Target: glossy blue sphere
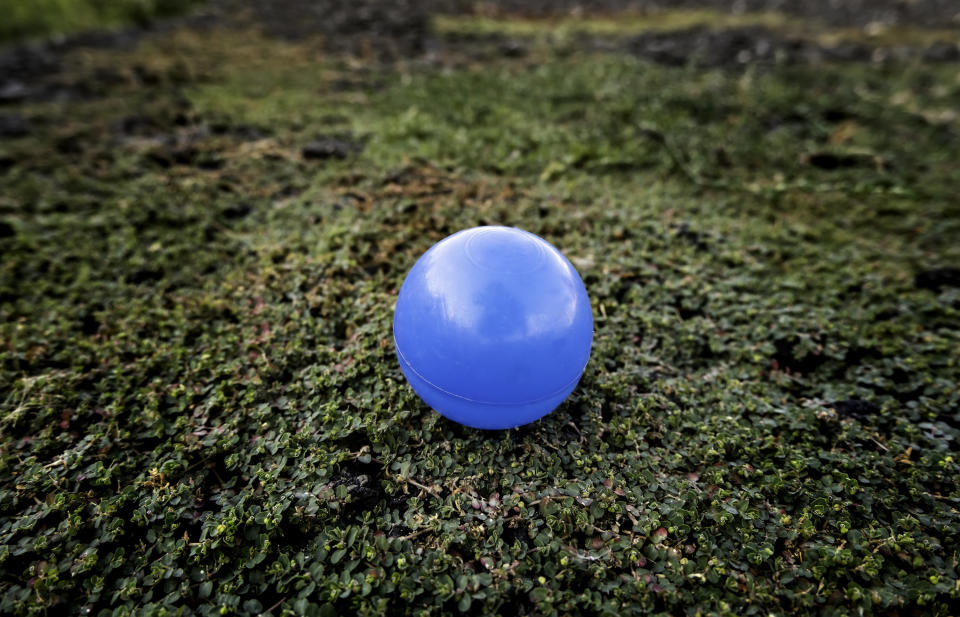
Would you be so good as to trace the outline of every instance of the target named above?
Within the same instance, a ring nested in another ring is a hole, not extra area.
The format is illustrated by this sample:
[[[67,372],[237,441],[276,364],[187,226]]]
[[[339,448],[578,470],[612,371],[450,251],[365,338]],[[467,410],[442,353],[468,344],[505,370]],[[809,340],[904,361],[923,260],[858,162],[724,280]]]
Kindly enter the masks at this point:
[[[519,426],[539,419],[562,403],[577,385],[590,356],[593,322],[587,290],[573,266],[559,251],[540,237],[516,228],[489,226],[467,229],[447,237],[428,250],[411,269],[400,290],[394,314],[394,340],[401,369],[414,390],[429,406],[451,420],[474,428],[503,429]]]

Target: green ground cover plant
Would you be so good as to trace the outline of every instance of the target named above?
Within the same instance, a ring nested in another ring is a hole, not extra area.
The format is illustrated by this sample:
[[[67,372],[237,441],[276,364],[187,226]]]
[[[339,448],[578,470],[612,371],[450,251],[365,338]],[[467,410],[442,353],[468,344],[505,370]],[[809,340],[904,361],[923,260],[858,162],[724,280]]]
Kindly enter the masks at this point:
[[[602,50],[575,36],[551,42],[524,26],[502,41],[485,20],[476,36],[461,21],[434,34],[437,52],[398,58],[336,53],[317,40],[281,41],[247,29],[179,30],[148,38],[133,50],[77,50],[0,111],[0,374],[0,613],[24,615],[457,615],[763,615],[956,614],[960,536],[960,201],[957,64],[913,57],[880,62],[772,62],[718,66],[661,64],[617,46]],[[391,310],[404,275],[427,247],[461,228],[486,224],[521,226],[558,246],[578,268],[594,304],[593,356],[580,385],[567,403],[535,425],[485,433],[455,425],[428,409],[404,382],[392,350]]]

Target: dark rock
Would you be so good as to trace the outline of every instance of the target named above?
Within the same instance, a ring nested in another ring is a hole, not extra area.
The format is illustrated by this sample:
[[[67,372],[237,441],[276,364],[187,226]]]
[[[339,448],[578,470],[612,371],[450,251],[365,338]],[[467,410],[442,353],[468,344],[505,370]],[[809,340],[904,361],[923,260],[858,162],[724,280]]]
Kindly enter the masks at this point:
[[[223,215],[224,217],[232,220],[244,218],[252,212],[252,208],[250,204],[241,202],[230,206],[223,210]]]
[[[16,80],[9,80],[0,85],[0,103],[14,103],[19,102],[25,99],[29,93],[29,90],[23,82]]]
[[[124,134],[134,136],[149,136],[154,134],[160,130],[160,126],[155,120],[149,117],[141,115],[132,115],[124,118],[119,122],[118,130]]]
[[[353,154],[362,151],[363,147],[361,143],[341,137],[329,136],[327,137],[321,137],[307,144],[303,149],[302,154],[304,158],[309,160],[344,159]]]
[[[133,73],[140,84],[150,86],[159,85],[163,79],[161,75],[156,71],[148,68],[140,64],[137,64],[132,67]]]
[[[499,45],[499,50],[502,55],[509,58],[518,58],[526,56],[528,52],[526,46],[515,40],[508,40]]]
[[[924,51],[922,56],[924,61],[938,63],[955,62],[960,61],[960,48],[957,44],[940,41],[934,43]]]
[[[63,154],[79,154],[83,152],[83,148],[80,137],[77,135],[69,135],[58,140],[55,145],[57,151]]]
[[[408,494],[398,493],[387,500],[388,507],[398,509],[405,509],[406,505],[409,500],[411,496]]]
[[[79,47],[97,49],[132,49],[141,38],[142,31],[131,29],[129,30],[90,30],[72,34],[60,41],[55,41],[50,45],[59,50],[68,51]]]
[[[751,64],[787,64],[833,62],[853,63],[882,62],[886,60],[900,61],[913,58],[933,62],[948,62],[960,60],[960,47],[946,42],[933,44],[926,49],[908,46],[882,47],[865,43],[848,41],[828,46],[812,40],[791,37],[777,30],[758,26],[737,27],[718,30],[699,26],[683,30],[662,32],[647,32],[628,39],[625,45],[627,50],[645,59],[670,66],[730,67]],[[611,42],[609,38],[584,36],[582,42],[600,51],[619,49],[619,44]]]
[[[331,482],[332,487],[344,486],[350,498],[350,507],[355,508],[371,508],[382,498],[383,492],[377,475],[381,472],[379,465],[373,464],[364,464],[357,462],[343,465]]]
[[[126,282],[133,284],[139,284],[161,280],[164,275],[162,271],[154,269],[145,268],[141,268],[130,274],[126,278]]]
[[[24,117],[18,114],[4,114],[0,116],[0,137],[13,138],[22,137],[28,135],[30,131],[30,124]]]
[[[223,160],[216,155],[211,153],[206,153],[197,157],[196,156],[193,162],[193,166],[199,169],[210,171],[222,169],[224,164]]]
[[[195,147],[188,145],[179,145],[172,148],[168,153],[172,162],[181,165],[190,165],[194,163],[198,156],[199,152]]]
[[[59,55],[46,44],[29,44],[19,45],[0,51],[0,74],[10,80],[23,82],[29,78],[46,76],[58,72],[61,64]]]
[[[658,32],[646,33],[632,39],[629,47],[635,54],[658,63],[674,66],[693,64],[698,66],[715,67],[744,64],[757,62],[794,61],[808,59],[811,55],[812,44],[803,41],[785,38],[778,33],[762,27],[750,27],[715,30],[702,27],[696,27],[674,32]]]
[[[422,51],[430,22],[428,13],[419,3],[408,0],[397,0],[390,2],[379,0],[328,0],[322,3],[310,2],[279,2],[275,3],[249,2],[251,13],[258,25],[269,35],[290,39],[297,39],[323,34],[329,46],[337,49],[356,50],[373,48],[382,55],[410,54]]]
[[[931,290],[938,293],[944,287],[960,287],[960,268],[950,267],[943,267],[926,270],[919,272],[915,277],[915,284],[916,288]]]
[[[168,152],[165,152],[161,150],[156,150],[146,154],[145,158],[164,169],[171,167],[173,162]]]
[[[210,124],[210,132],[215,135],[225,135],[230,134],[233,127],[229,123],[221,122],[215,122]]]
[[[859,43],[850,42],[846,42],[832,47],[822,48],[822,52],[827,59],[840,62],[866,62],[871,60],[872,54],[871,48]]]
[[[201,150],[189,143],[169,143],[152,150],[144,155],[147,159],[163,168],[168,168],[174,165],[192,166],[203,170],[215,170],[223,168],[223,162],[216,152]]]
[[[861,167],[876,167],[877,161],[872,155],[864,154],[849,154],[825,152],[818,152],[809,155],[808,160],[809,164],[820,169],[828,171]]]
[[[244,141],[255,141],[268,136],[271,132],[259,127],[242,124],[235,125],[224,122],[215,122],[209,125],[210,132],[214,135],[228,135]]]
[[[331,82],[331,87],[334,91],[339,92],[374,91],[382,89],[382,83],[376,82],[372,82],[356,79],[341,78]]]
[[[837,123],[856,118],[856,114],[848,110],[840,108],[827,108],[822,113],[822,117],[824,121],[831,123]]]

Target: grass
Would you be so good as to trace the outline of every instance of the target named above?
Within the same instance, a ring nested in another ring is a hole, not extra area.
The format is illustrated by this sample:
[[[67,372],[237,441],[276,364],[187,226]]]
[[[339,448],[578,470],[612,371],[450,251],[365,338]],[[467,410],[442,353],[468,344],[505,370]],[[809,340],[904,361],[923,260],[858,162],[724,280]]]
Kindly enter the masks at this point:
[[[98,95],[76,103],[32,101],[8,110],[30,121],[30,133],[1,143],[0,271],[0,610],[7,613],[174,614],[187,606],[199,614],[529,614],[837,615],[878,612],[949,615],[958,598],[960,288],[917,284],[927,271],[960,262],[956,109],[960,88],[951,64],[830,65],[712,70],[662,67],[617,54],[556,54],[543,46],[524,59],[483,58],[461,48],[439,69],[416,63],[372,64],[318,53],[313,43],[281,43],[249,33],[212,32],[155,37],[133,52],[77,52],[68,60],[66,82],[93,84]],[[389,336],[393,302],[405,274],[423,250],[457,229],[482,224],[516,225],[545,237],[577,265],[595,305],[595,348],[583,382],[565,405],[529,428],[489,433],[455,426],[424,406],[403,381]],[[324,161],[305,159],[300,150],[320,134],[363,145],[361,153]]]
[[[168,16],[183,12],[197,1],[191,0],[0,0],[0,13],[5,17],[0,23],[0,42],[71,33],[93,28],[111,28],[136,24],[143,24],[154,18]]]

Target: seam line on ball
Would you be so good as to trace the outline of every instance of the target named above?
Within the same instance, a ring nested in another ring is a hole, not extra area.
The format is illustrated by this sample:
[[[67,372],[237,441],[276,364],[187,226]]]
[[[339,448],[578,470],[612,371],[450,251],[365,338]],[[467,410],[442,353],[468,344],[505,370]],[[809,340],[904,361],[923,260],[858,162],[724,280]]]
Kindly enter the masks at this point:
[[[587,358],[583,365],[579,370],[576,377],[567,382],[562,386],[548,394],[532,400],[509,402],[499,402],[478,400],[453,393],[437,385],[413,367],[403,354],[396,340],[396,334],[394,331],[393,336],[395,349],[402,363],[427,384],[444,394],[473,403],[492,406],[506,406],[525,405],[537,403],[555,396],[566,389],[577,383],[582,377],[586,367],[589,363],[590,351],[592,348],[592,332],[591,335],[591,345],[587,352]]]

